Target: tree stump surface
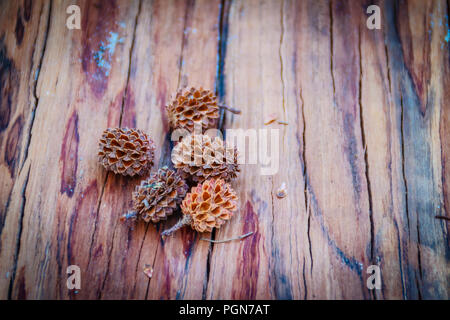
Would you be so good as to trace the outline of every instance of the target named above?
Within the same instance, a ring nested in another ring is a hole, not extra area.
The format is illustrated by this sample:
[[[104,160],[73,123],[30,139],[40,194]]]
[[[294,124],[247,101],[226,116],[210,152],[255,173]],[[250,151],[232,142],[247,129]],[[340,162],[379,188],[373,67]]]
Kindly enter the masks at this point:
[[[450,279],[449,219],[450,197],[450,98],[449,0],[380,1],[295,0],[77,1],[81,11],[81,30],[66,28],[67,8],[73,1],[0,1],[0,299],[449,299]],[[171,140],[165,107],[177,90],[187,86],[213,89],[223,103],[242,110],[241,115],[223,114],[221,129],[255,129],[258,142],[263,138],[259,129],[278,130],[279,165],[276,174],[262,175],[261,154],[269,153],[258,148],[258,164],[241,164],[241,172],[232,184],[239,196],[239,210],[232,220],[211,234],[199,234],[186,227],[163,241],[159,234],[178,220],[180,212],[158,225],[121,223],[118,218],[130,209],[131,193],[141,178],[126,178],[106,172],[97,162],[98,139],[107,127],[136,127],[148,133],[157,145],[153,170],[170,163]],[[373,3],[381,8],[381,30],[366,28],[367,7]],[[67,266],[78,265],[81,271],[81,290],[67,289]],[[369,265],[380,266],[382,289],[369,290],[367,283]],[[201,239],[225,240],[250,232],[255,232],[247,238],[226,243],[212,243]],[[284,182],[288,195],[280,200],[275,193]],[[276,114],[279,121],[264,125],[270,114]],[[146,264],[154,271],[150,279],[143,271]]]

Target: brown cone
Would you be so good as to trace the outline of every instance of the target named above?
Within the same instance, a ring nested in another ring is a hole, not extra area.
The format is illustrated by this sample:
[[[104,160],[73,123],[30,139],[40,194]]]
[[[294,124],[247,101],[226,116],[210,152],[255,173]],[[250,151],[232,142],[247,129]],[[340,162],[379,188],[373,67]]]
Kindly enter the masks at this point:
[[[200,88],[200,89],[192,88],[183,92],[182,90],[178,91],[175,98],[172,103],[166,106],[169,122],[172,129],[186,129],[190,132],[194,132],[194,126],[198,126],[202,128],[202,131],[216,127],[219,116],[219,108],[216,97],[212,91]]]
[[[153,141],[144,133],[140,130],[136,129],[120,128],[108,128],[103,133],[99,143],[99,153],[98,151],[99,162],[108,170],[112,171],[117,174],[121,174],[127,176],[141,175],[147,172],[153,164],[154,152],[155,147]]]
[[[175,167],[186,180],[188,178],[195,182],[201,182],[211,178],[221,178],[228,182],[235,178],[240,169],[237,160],[237,149],[229,146],[219,137],[212,138],[207,135],[196,135],[192,134],[183,138],[174,148],[172,154],[172,161]]]
[[[188,187],[184,180],[173,170],[163,167],[156,172],[152,173],[148,179],[143,180],[133,193],[133,211],[121,217],[123,221],[128,218],[139,218],[147,222],[157,223],[161,220],[166,220],[169,215],[171,215],[180,203],[187,193]]]
[[[181,207],[184,216],[177,224],[170,229],[163,232],[162,235],[167,236],[183,226],[188,224],[195,230],[199,232],[211,232],[213,228],[218,228],[232,217],[237,210],[237,195],[230,185],[222,179],[211,179],[192,188],[190,193],[188,193],[182,202]]]

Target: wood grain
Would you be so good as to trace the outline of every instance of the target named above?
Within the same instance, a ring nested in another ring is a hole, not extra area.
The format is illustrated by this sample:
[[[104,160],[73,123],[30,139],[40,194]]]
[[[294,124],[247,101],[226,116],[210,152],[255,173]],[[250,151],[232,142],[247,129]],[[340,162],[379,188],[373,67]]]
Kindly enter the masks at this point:
[[[0,298],[5,299],[11,297],[11,289],[17,270],[17,260],[20,247],[25,201],[24,193],[29,179],[31,159],[29,149],[32,128],[39,99],[37,87],[47,35],[49,11],[50,5],[44,1],[18,1],[16,2],[3,2],[0,17],[0,133],[0,174],[1,178],[0,191],[0,270],[2,270],[0,280]]]
[[[450,55],[448,39],[449,2],[444,0],[372,1],[305,0],[255,1],[230,0],[78,1],[82,15],[81,31],[65,28],[69,1],[20,1],[0,2],[0,286],[0,299],[449,299],[449,222],[436,216],[449,217],[450,145]],[[161,224],[121,223],[117,218],[130,208],[131,193],[140,180],[114,176],[97,164],[97,141],[104,128],[119,126],[136,127],[148,132],[157,145],[154,169],[169,164],[172,145],[165,107],[178,88],[195,86],[213,89],[224,103],[242,110],[242,115],[222,114],[220,129],[253,129],[258,143],[263,137],[260,130],[278,130],[279,164],[275,175],[263,175],[260,153],[256,164],[244,164],[233,186],[239,195],[239,211],[231,221],[211,234],[199,235],[187,227],[163,241],[159,233],[176,222],[180,212]],[[368,265],[378,264],[382,272],[382,290],[369,290],[366,285]],[[66,267],[78,264],[82,273],[81,290],[66,289]],[[381,7],[382,29],[368,30],[366,8],[373,3]],[[224,243],[210,243],[199,238],[223,240],[254,231],[246,239]],[[289,196],[279,199],[275,193],[284,182]],[[284,123],[263,124],[273,112]],[[154,270],[150,279],[142,271],[146,264]]]
[[[199,235],[189,229],[185,228],[174,235],[160,242],[154,262],[154,275],[160,274],[165,276],[155,276],[150,281],[147,298],[152,299],[201,299],[203,295],[204,280],[206,276],[209,242],[201,241]],[[186,7],[180,16],[183,25],[179,59],[180,63],[178,74],[174,72],[173,74],[178,75],[178,83],[171,91],[167,91],[163,96],[167,99],[170,92],[175,92],[177,88],[182,88],[186,85],[213,89],[216,74],[217,40],[219,29],[219,2],[205,1],[186,2]],[[179,215],[160,226],[163,230],[174,224]],[[176,79],[172,75],[164,72],[168,79]],[[170,153],[165,160],[169,162]]]

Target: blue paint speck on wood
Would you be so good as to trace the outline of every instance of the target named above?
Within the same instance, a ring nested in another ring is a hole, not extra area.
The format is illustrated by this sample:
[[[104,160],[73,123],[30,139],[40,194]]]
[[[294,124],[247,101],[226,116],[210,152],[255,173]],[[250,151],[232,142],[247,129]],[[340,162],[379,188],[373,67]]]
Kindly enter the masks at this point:
[[[110,31],[109,34],[110,35],[107,39],[106,46],[103,41],[100,42],[100,46],[98,51],[94,53],[94,58],[96,63],[99,68],[103,69],[105,75],[108,76],[110,72],[111,68],[111,64],[110,62],[115,51],[116,47],[118,43],[123,43],[124,39],[119,37],[118,33]]]

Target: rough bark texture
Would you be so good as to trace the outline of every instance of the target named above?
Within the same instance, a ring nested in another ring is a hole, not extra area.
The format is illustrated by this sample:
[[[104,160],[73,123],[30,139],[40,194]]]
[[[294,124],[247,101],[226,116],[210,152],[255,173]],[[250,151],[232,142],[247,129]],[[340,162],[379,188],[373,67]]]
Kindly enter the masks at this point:
[[[449,299],[450,280],[448,221],[435,216],[450,217],[450,97],[449,2],[444,0],[374,1],[381,8],[382,30],[368,30],[366,9],[373,1],[332,0],[228,1],[191,0],[183,1],[78,1],[82,16],[81,30],[66,29],[66,9],[74,1],[1,1],[0,6],[0,299],[422,299]],[[240,175],[233,185],[240,198],[240,210],[230,222],[211,234],[199,235],[187,227],[162,241],[160,233],[179,219],[179,214],[158,225],[137,224],[133,227],[119,222],[119,217],[130,208],[131,192],[140,179],[121,177],[105,172],[97,162],[97,141],[106,127],[126,126],[140,128],[149,134],[157,145],[154,169],[170,163],[171,140],[164,106],[177,90],[185,86],[201,86],[215,90],[222,102],[242,110],[241,115],[222,115],[220,129],[279,129],[279,169],[275,175],[261,175],[261,164],[242,165]],[[369,290],[366,285],[368,265],[378,264],[382,272],[382,290]],[[78,265],[82,273],[80,290],[67,290],[67,266]],[[220,241],[253,231],[253,235],[239,241],[215,243],[200,240],[203,236]],[[263,125],[268,115],[273,112],[286,124]],[[275,193],[284,181],[289,195],[280,200]],[[142,271],[146,264],[154,270],[150,279]]]

